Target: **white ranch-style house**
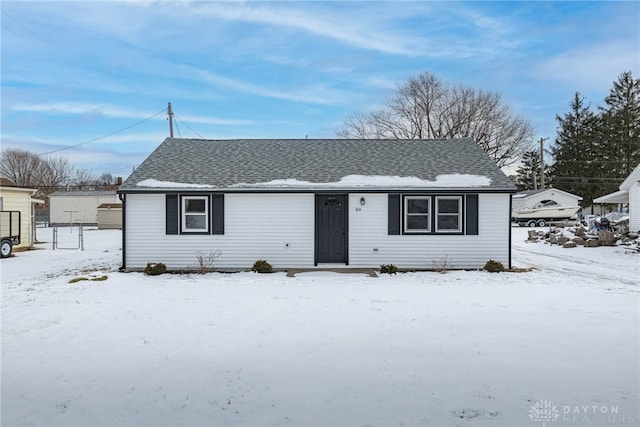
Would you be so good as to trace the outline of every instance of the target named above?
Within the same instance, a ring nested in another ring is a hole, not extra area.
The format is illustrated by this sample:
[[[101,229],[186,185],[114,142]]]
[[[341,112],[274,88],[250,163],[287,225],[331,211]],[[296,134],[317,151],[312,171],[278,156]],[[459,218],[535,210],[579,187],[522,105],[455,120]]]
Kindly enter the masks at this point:
[[[291,139],[245,140],[213,140],[166,138],[131,175],[118,190],[123,203],[123,269],[140,271],[149,263],[163,262],[171,270],[196,269],[198,254],[218,253],[214,267],[221,270],[247,270],[259,259],[265,259],[277,269],[314,268],[377,268],[384,263],[408,269],[433,269],[445,263],[451,269],[482,268],[489,259],[511,266],[511,197],[517,188],[472,139],[396,140]]]

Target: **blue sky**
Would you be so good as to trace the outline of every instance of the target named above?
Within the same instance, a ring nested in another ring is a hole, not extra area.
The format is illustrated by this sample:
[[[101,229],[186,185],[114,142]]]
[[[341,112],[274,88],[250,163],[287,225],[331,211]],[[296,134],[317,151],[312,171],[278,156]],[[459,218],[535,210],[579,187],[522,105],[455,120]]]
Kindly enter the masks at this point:
[[[640,2],[541,2],[406,2],[313,2],[244,2],[182,1],[160,2],[60,2],[2,1],[1,148],[18,147],[41,154],[98,139],[51,155],[66,157],[75,166],[126,177],[168,134],[167,103],[171,101],[175,116],[174,136],[219,138],[332,138],[347,113],[377,108],[406,78],[429,70],[444,81],[502,93],[505,102],[535,125],[538,137],[556,138],[556,115],[565,113],[574,91],[580,92],[594,108],[602,104],[613,83],[624,70],[640,77]]]

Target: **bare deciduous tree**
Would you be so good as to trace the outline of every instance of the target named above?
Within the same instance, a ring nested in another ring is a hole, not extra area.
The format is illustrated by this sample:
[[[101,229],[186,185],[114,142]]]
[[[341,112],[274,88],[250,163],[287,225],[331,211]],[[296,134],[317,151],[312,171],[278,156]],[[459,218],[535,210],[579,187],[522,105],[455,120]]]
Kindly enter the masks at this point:
[[[363,113],[353,113],[347,116],[337,133],[340,137],[362,139],[368,138],[411,139],[472,137],[500,167],[514,163],[525,152],[530,150],[535,132],[533,127],[529,121],[516,115],[503,101],[499,93],[473,89],[468,87],[447,85],[430,73],[426,72],[410,79],[399,87],[393,95],[379,110]]]
[[[3,150],[0,159],[0,174],[4,177],[8,178],[15,182],[19,187],[28,187],[37,189],[39,197],[45,197],[56,189],[68,179],[71,169],[67,159],[59,157],[42,158],[35,154],[25,150],[7,148]]]
[[[97,181],[98,185],[104,187],[110,186],[114,185],[117,181],[113,176],[111,173],[105,172],[100,175],[100,176]]]
[[[26,187],[35,185],[37,171],[41,162],[40,158],[32,153],[25,150],[13,149],[4,149],[0,159],[0,175],[13,181],[20,187]]]
[[[71,180],[71,184],[75,189],[79,190],[83,190],[92,189],[98,184],[99,184],[98,179],[94,173],[88,169],[84,168],[74,168],[73,175]]]

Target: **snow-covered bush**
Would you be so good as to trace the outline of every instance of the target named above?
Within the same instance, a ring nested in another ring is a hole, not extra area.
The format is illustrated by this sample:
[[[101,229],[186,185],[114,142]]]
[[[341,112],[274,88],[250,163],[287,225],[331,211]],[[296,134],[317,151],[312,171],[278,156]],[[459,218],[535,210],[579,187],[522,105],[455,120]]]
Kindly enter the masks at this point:
[[[501,262],[493,260],[489,260],[484,266],[484,270],[488,271],[489,272],[502,272],[506,271],[504,266]]]
[[[398,271],[398,267],[393,264],[384,264],[380,266],[380,271],[381,273],[392,274],[396,274]]]
[[[273,269],[271,265],[265,260],[257,260],[254,264],[252,268],[252,271],[260,273],[272,273]]]
[[[147,263],[147,265],[144,270],[145,275],[160,275],[166,272],[166,265],[163,263]]]

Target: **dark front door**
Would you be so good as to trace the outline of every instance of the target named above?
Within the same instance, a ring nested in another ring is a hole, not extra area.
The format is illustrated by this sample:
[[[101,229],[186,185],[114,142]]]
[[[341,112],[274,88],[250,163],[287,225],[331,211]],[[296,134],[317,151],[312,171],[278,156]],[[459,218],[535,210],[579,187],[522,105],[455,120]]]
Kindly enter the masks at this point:
[[[318,195],[316,198],[317,209],[316,222],[316,257],[317,263],[347,263],[347,208],[346,204],[347,200],[345,195]]]

